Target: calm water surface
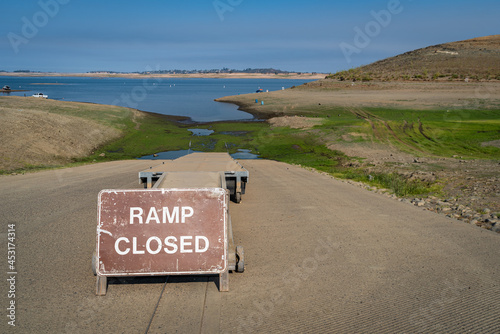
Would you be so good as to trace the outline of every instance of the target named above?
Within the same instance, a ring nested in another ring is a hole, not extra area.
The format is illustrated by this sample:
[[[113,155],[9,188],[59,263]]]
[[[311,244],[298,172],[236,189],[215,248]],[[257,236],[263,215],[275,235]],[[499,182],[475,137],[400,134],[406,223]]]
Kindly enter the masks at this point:
[[[188,150],[180,150],[176,151],[172,151],[160,152],[154,155],[143,156],[138,159],[145,160],[173,160],[184,156],[193,153],[199,153],[198,151]],[[251,153],[251,151],[247,149],[238,149],[238,152],[230,154],[234,159],[243,160],[247,159],[252,160],[259,159],[259,155]]]
[[[21,96],[30,96],[36,93],[41,92],[49,96],[49,99],[117,105],[162,114],[184,116],[189,117],[196,122],[205,122],[227,120],[238,120],[253,119],[253,115],[237,110],[237,106],[231,104],[214,102],[214,99],[225,96],[252,93],[259,89],[273,91],[300,85],[311,80],[255,79],[181,79],[161,78],[150,79],[100,78],[63,77],[0,77],[0,88],[7,84],[13,89],[19,89],[28,90],[24,92],[11,92],[10,95]]]

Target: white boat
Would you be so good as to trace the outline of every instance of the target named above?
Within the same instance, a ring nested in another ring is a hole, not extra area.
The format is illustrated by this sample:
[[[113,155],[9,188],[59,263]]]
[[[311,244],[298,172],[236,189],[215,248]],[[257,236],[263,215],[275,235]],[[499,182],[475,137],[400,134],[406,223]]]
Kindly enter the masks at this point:
[[[44,95],[43,93],[38,93],[31,96],[36,97],[43,98],[47,99],[48,97],[48,95]]]

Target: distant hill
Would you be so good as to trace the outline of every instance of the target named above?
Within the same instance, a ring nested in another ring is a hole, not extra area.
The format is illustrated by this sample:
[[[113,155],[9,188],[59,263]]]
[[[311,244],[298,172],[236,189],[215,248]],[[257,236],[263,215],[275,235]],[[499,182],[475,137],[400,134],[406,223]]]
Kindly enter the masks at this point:
[[[346,71],[341,71],[327,77],[343,80],[359,80],[363,81],[378,80],[463,80],[500,80],[500,34],[467,40],[436,45],[401,54],[397,56],[378,61],[368,65]]]

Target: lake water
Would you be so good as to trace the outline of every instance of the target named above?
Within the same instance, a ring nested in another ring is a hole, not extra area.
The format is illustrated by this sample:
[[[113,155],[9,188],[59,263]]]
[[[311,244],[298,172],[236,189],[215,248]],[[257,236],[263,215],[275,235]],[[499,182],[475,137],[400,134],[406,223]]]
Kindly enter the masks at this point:
[[[201,152],[190,150],[179,150],[177,151],[172,151],[160,152],[153,155],[143,156],[138,159],[145,160],[173,160],[184,156],[193,153],[199,153]],[[259,159],[259,155],[251,153],[251,151],[246,149],[238,149],[238,152],[230,154],[234,159],[243,160],[247,159],[252,160]]]
[[[214,99],[225,96],[252,93],[259,89],[273,91],[300,85],[313,80],[261,79],[192,79],[170,78],[138,79],[116,78],[49,77],[0,77],[0,88],[7,84],[14,90],[19,89],[28,90],[24,92],[11,92],[10,95],[21,96],[30,96],[36,93],[41,92],[48,95],[49,99],[116,105],[162,114],[190,117],[194,122],[206,122],[228,120],[244,120],[253,119],[253,115],[237,110],[237,106],[231,104],[214,102]]]

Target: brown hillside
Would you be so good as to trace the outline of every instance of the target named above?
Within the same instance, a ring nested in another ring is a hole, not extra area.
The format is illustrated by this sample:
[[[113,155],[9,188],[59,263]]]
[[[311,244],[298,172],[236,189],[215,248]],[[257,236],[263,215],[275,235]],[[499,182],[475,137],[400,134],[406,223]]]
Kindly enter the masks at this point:
[[[500,35],[494,35],[467,40],[436,45],[409,52],[354,69],[333,74],[330,78],[345,80],[452,80],[500,80]]]

